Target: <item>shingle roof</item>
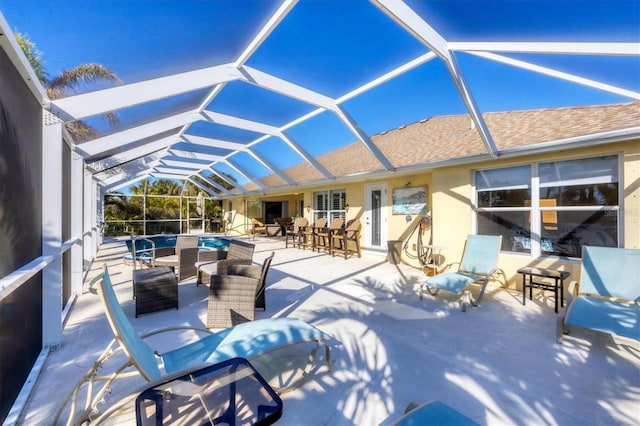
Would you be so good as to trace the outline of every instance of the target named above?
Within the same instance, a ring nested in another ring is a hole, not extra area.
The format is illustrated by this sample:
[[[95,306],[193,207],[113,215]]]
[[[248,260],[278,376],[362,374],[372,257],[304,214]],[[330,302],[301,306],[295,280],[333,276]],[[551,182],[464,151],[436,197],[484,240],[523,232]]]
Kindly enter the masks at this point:
[[[627,103],[604,105],[518,111],[484,113],[484,118],[499,150],[538,144],[640,126],[640,101]],[[427,167],[439,161],[461,159],[467,157],[485,154],[486,150],[469,116],[465,114],[429,118],[372,136],[374,143],[397,169],[423,165]],[[337,177],[344,177],[360,173],[382,171],[382,167],[362,143],[355,142],[347,146],[318,157],[318,161]],[[284,170],[286,174],[297,183],[308,183],[322,180],[323,176],[306,162]],[[270,175],[261,180],[268,186],[285,184],[278,176]]]

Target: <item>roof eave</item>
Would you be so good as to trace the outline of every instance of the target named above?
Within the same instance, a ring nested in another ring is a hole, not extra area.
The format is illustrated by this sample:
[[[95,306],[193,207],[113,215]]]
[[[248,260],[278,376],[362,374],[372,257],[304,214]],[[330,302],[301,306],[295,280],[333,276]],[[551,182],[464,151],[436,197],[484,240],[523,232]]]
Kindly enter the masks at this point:
[[[552,152],[569,149],[591,147],[605,144],[631,141],[635,139],[640,139],[640,125],[627,128],[614,130],[568,138],[511,148],[501,150],[501,158],[509,157]]]
[[[248,196],[266,196],[292,192],[293,187],[297,190],[316,188],[330,184],[345,183],[386,178],[390,176],[399,177],[414,174],[418,172],[426,172],[441,168],[475,163],[534,154],[540,154],[570,149],[589,147],[607,144],[631,141],[636,139],[640,140],[640,125],[628,128],[621,129],[533,144],[525,146],[510,148],[499,151],[499,158],[487,153],[427,162],[398,168],[394,171],[380,170],[344,176],[337,176],[333,180],[323,179],[297,184],[293,186],[287,185],[260,190],[250,191],[236,196],[240,198]]]

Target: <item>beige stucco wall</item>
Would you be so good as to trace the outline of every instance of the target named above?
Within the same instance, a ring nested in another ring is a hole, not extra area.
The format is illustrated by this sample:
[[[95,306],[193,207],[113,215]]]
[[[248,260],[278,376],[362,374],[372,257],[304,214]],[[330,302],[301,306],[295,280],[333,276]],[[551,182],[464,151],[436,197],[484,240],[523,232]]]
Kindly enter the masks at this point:
[[[427,186],[427,207],[429,211],[431,192],[431,174],[424,174],[408,175],[391,179],[375,180],[330,185],[316,188],[304,192],[304,205],[313,206],[313,192],[320,191],[342,189],[346,190],[346,203],[350,206],[346,216],[347,221],[354,219],[360,220],[361,226],[361,246],[364,246],[364,238],[365,225],[369,219],[365,207],[366,185],[384,183],[387,187],[385,199],[387,223],[387,240],[402,240],[409,244],[409,252],[416,251],[412,248],[418,241],[417,234],[410,235],[422,216],[418,215],[411,215],[412,221],[407,223],[404,215],[392,215],[392,190],[396,188]],[[410,257],[404,256],[402,261],[419,268],[419,263]],[[309,212],[305,211],[303,216],[312,221],[313,209]],[[383,255],[386,259],[386,249],[381,253],[368,252],[371,255]],[[428,242],[429,232],[422,236],[424,241]]]
[[[260,199],[288,200],[292,207],[296,200],[303,199],[305,205],[313,206],[313,192],[335,189],[345,189],[347,202],[350,208],[346,219],[360,219],[363,229],[368,216],[364,206],[366,184],[383,183],[387,184],[386,204],[388,223],[387,240],[405,240],[409,253],[403,253],[402,261],[417,268],[421,266],[414,255],[418,252],[413,248],[418,242],[417,231],[412,233],[421,217],[413,214],[411,222],[407,223],[404,215],[393,215],[391,211],[391,197],[393,188],[427,186],[427,209],[433,224],[422,233],[422,243],[428,243],[433,236],[433,244],[447,247],[442,251],[446,263],[458,261],[462,254],[467,235],[474,232],[474,215],[471,207],[473,194],[473,172],[477,169],[501,167],[553,160],[561,160],[602,155],[619,154],[622,160],[623,204],[622,220],[623,230],[621,244],[628,248],[640,248],[640,141],[620,143],[511,158],[502,158],[471,164],[437,169],[433,171],[363,182],[337,183],[329,182],[325,185],[306,189],[294,194],[284,192]],[[580,261],[551,256],[533,258],[525,254],[501,253],[498,265],[506,274],[501,283],[513,288],[519,288],[521,279],[516,270],[523,266],[537,266],[570,271],[573,279],[579,279]],[[234,231],[243,230],[246,219],[244,215],[245,199],[235,199],[234,206],[236,215],[233,224]],[[312,221],[313,211],[307,212],[305,207],[302,215]]]

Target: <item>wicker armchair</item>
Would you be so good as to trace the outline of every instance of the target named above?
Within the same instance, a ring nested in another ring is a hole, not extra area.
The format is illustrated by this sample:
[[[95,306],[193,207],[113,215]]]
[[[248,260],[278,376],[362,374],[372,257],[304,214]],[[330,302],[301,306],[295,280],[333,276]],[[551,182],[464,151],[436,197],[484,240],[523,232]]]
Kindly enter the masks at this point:
[[[155,254],[156,256],[153,262],[154,266],[167,266],[177,270],[178,281],[182,281],[185,279],[196,275],[195,263],[197,260],[197,254],[198,236],[194,235],[178,235],[176,242],[175,248],[160,249],[156,249]]]
[[[197,252],[197,264],[194,260],[194,266],[197,271],[197,276],[196,285],[210,282],[210,276],[214,274],[226,275],[228,268],[232,265],[251,265],[255,246],[254,244],[238,240],[231,240],[227,251],[201,251]]]
[[[207,315],[207,328],[223,328],[254,320],[256,308],[266,309],[266,299],[265,295],[266,279],[275,251],[270,256],[266,258],[262,266],[244,265],[230,265],[227,271],[229,275],[211,275]]]

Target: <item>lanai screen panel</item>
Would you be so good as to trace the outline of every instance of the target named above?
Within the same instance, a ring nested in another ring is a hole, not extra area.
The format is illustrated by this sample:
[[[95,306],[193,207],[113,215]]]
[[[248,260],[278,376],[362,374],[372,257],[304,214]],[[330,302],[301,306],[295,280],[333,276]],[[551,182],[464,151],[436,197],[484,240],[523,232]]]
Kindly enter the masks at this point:
[[[4,51],[0,49],[0,278],[8,274],[39,257],[42,252],[42,158],[42,109],[26,86]],[[42,348],[42,275],[37,274],[0,302],[0,422],[4,420]]]

